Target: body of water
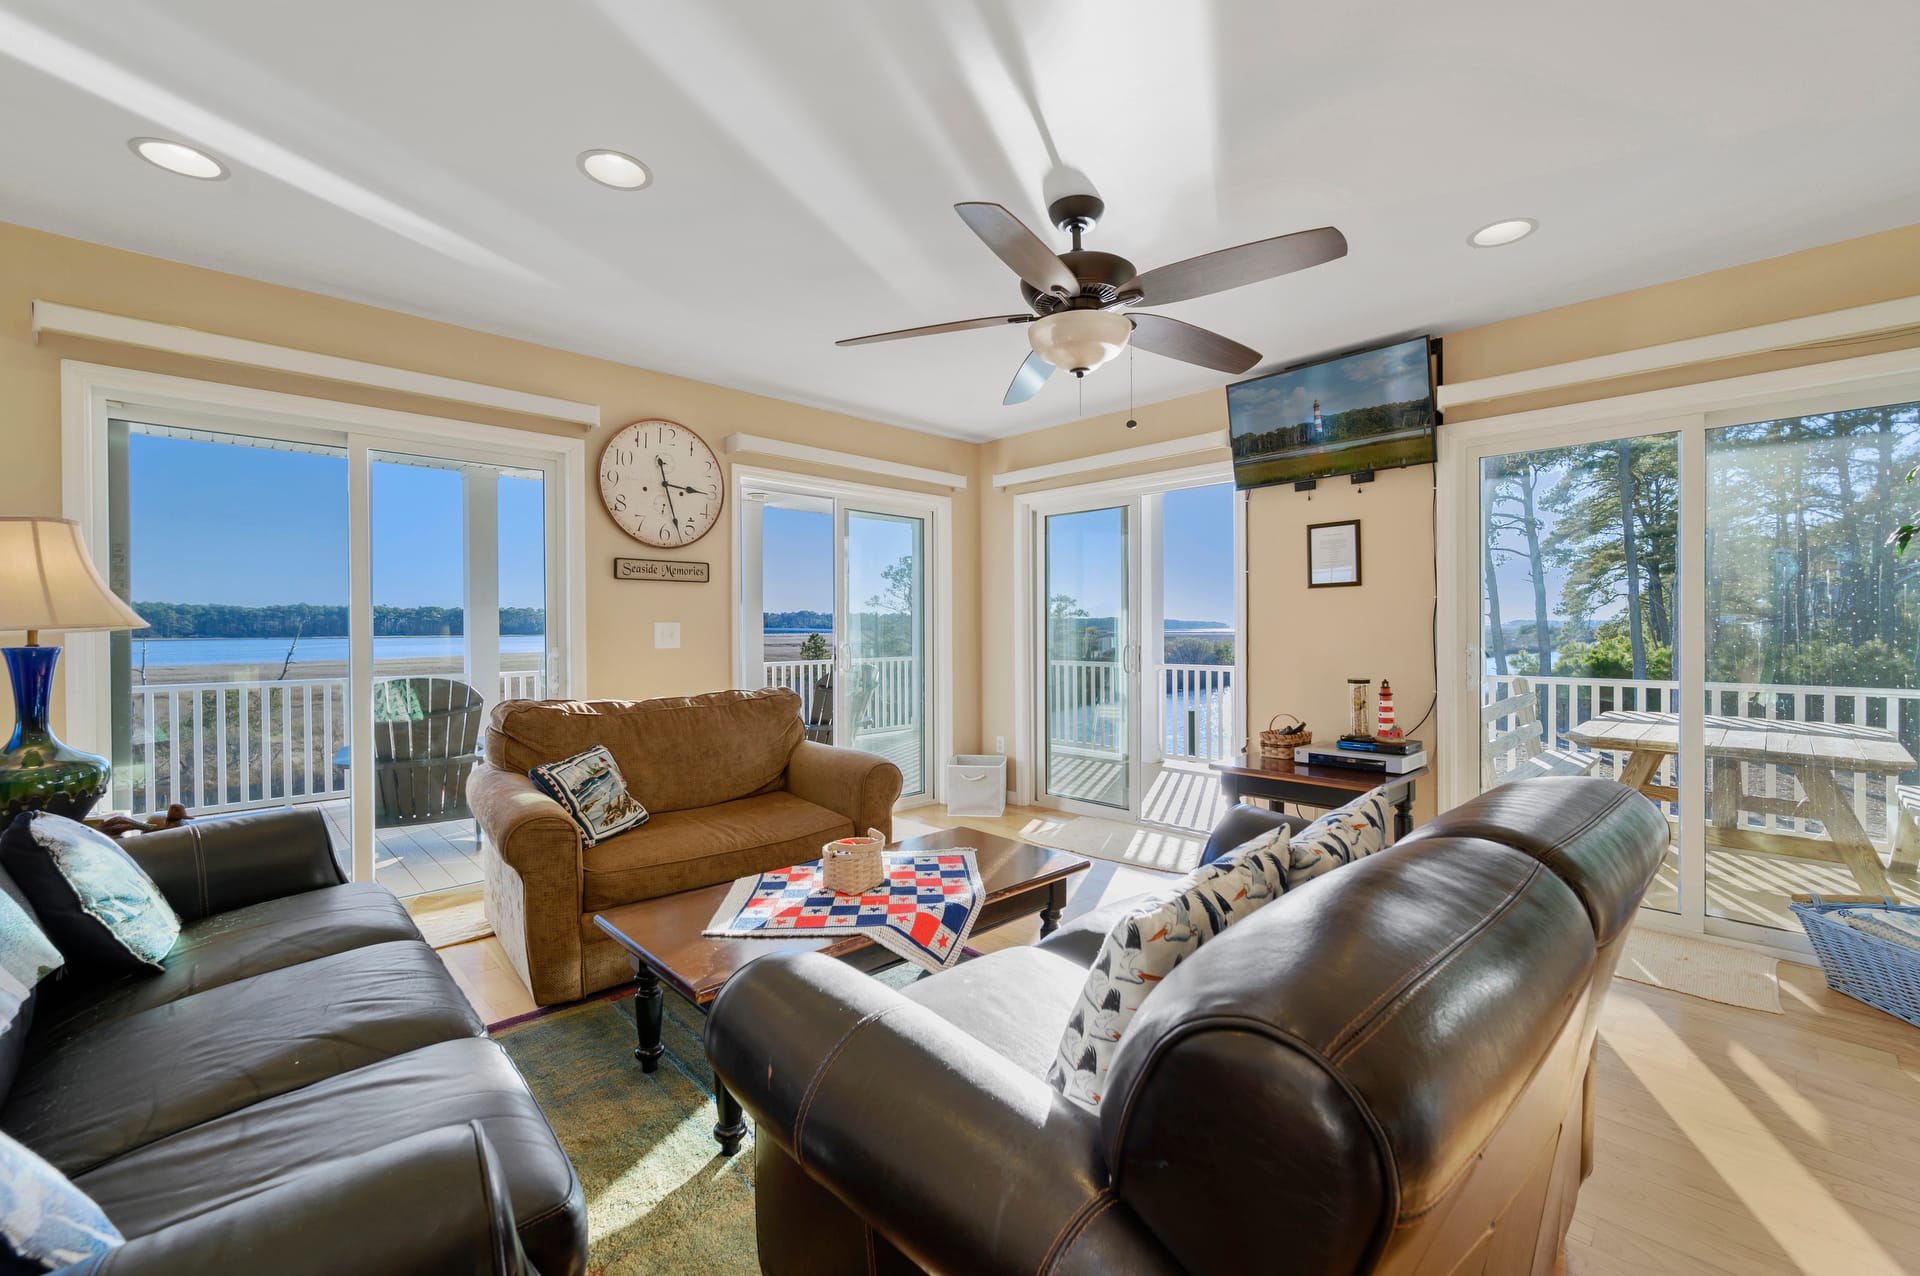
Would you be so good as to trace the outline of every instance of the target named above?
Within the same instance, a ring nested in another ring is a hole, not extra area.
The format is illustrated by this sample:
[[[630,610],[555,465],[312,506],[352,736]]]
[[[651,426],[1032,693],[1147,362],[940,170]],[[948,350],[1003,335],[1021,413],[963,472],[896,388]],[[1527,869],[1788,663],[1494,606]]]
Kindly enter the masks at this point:
[[[290,638],[192,638],[188,639],[131,639],[131,664],[137,669],[143,664],[151,666],[279,665],[286,660]],[[458,658],[464,654],[464,638],[458,635],[382,636],[373,638],[375,660],[423,658]],[[294,663],[343,662],[349,660],[348,637],[313,637],[299,639],[294,651]],[[501,635],[499,648],[504,653],[539,653],[545,650],[546,638],[542,635]]]

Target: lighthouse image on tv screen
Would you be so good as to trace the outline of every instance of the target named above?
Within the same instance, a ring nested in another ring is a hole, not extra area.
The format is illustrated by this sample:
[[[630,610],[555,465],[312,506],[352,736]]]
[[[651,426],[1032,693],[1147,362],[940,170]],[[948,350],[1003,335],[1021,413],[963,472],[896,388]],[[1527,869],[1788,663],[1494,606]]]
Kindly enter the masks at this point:
[[[1434,458],[1434,417],[1428,359],[1428,341],[1425,337],[1288,370],[1228,387],[1229,420],[1237,486],[1244,488],[1431,462]]]

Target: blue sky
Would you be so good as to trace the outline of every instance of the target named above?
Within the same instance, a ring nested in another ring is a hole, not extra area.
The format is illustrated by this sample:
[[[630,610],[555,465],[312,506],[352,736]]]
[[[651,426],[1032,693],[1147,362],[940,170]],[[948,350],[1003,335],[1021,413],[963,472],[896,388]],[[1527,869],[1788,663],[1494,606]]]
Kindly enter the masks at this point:
[[[1228,484],[1168,492],[1164,498],[1165,606],[1169,619],[1216,620],[1231,626],[1234,612],[1232,549],[1234,489]],[[764,509],[764,607],[766,611],[833,610],[832,516],[825,513],[770,508]],[[1054,574],[1093,615],[1113,615],[1118,605],[1120,580],[1112,542],[1119,529],[1117,514],[1097,512],[1056,524],[1056,539],[1062,543]],[[878,589],[878,569],[904,552],[904,541],[877,548],[871,563],[863,563],[856,551],[854,597],[859,604]]]
[[[134,434],[130,441],[132,592],[141,601],[251,605],[306,603],[345,605],[349,600],[347,464],[344,456],[316,455]],[[375,461],[373,472],[373,600],[394,606],[461,606],[464,570],[461,477],[458,472]],[[544,607],[544,492],[538,480],[499,479],[501,604],[519,607]]]

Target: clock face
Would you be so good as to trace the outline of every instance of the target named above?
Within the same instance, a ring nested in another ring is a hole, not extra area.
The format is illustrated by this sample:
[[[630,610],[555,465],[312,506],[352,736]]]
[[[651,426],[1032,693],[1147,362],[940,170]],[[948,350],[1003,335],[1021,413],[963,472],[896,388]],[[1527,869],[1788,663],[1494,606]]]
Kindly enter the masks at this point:
[[[669,420],[645,419],[626,426],[609,439],[602,452],[599,473],[603,503],[613,519],[630,537],[650,546],[669,548],[691,545],[702,537],[715,525],[723,504],[723,473],[711,449],[692,430]]]

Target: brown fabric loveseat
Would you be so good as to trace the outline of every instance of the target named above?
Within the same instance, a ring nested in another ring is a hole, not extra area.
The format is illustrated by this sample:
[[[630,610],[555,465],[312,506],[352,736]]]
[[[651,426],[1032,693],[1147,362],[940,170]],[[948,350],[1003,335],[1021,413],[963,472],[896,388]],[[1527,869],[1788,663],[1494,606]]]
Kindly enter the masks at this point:
[[[485,911],[509,958],[541,1006],[574,1000],[630,978],[629,960],[591,921],[596,912],[818,857],[822,843],[873,827],[891,834],[891,810],[903,787],[899,768],[875,755],[805,740],[798,695],[787,689],[768,689],[638,701],[506,701],[494,707],[485,737],[484,760],[472,773],[467,792],[482,834]],[[610,750],[630,790],[652,815],[643,826],[587,849],[560,805],[539,791],[526,775],[530,768],[575,755],[597,743]]]

